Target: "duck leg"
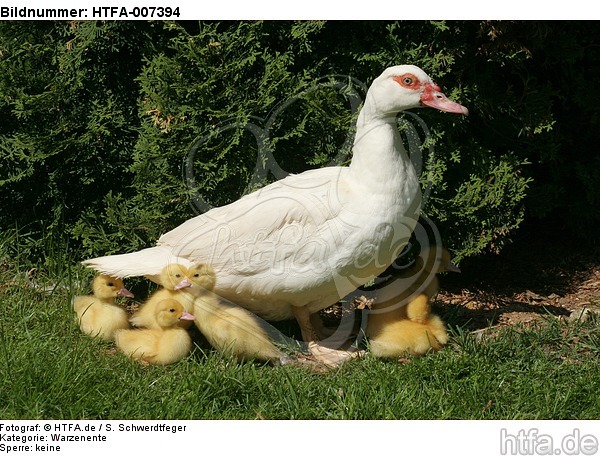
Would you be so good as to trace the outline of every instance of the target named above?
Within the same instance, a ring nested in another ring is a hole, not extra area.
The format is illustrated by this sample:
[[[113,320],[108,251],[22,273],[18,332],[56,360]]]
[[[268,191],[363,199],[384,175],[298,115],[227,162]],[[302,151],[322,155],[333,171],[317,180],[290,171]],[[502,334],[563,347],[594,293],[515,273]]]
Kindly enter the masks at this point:
[[[360,353],[356,351],[339,350],[335,348],[331,348],[319,343],[320,339],[314,327],[311,322],[311,315],[309,309],[305,306],[299,307],[294,305],[292,309],[295,317],[300,327],[303,340],[307,343],[310,354],[318,361],[328,366],[334,367],[350,359],[357,357]]]
[[[311,315],[307,307],[305,306],[300,307],[296,306],[292,306],[292,310],[295,317],[300,327],[302,337],[305,342],[309,342],[319,340],[319,336],[318,336],[314,327],[312,324],[310,316]]]
[[[319,340],[323,340],[328,338],[335,334],[337,328],[331,328],[325,326],[321,317],[318,313],[310,314],[310,320],[316,334]]]

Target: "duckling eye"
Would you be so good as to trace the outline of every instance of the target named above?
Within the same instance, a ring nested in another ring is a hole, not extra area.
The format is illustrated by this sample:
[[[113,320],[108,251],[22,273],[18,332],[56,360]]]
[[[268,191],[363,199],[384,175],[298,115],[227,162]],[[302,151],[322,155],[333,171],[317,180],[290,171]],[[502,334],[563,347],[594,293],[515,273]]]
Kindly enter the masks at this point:
[[[169,312],[174,313],[175,311],[175,309],[174,308],[170,308],[169,311]]]
[[[180,278],[181,276],[181,274],[175,274],[176,279],[177,278]]]
[[[114,283],[113,282],[109,282],[108,281],[107,286],[112,287],[114,286]]]
[[[196,278],[200,276],[200,275],[201,274],[197,273],[195,274],[194,275],[195,279]]]

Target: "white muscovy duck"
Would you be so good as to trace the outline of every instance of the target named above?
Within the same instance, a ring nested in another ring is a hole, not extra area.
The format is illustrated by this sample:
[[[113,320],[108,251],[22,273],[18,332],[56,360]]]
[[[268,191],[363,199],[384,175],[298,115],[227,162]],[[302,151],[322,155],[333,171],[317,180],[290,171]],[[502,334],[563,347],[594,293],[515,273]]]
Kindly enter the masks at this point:
[[[217,280],[216,293],[268,320],[298,319],[305,342],[319,340],[309,321],[309,315],[333,304],[382,272],[394,261],[408,240],[416,224],[421,198],[420,186],[413,165],[404,149],[395,118],[400,111],[426,106],[453,113],[469,114],[466,108],[448,99],[424,71],[412,64],[389,67],[371,84],[358,119],[351,164],[347,167],[329,167],[291,175],[243,197],[229,205],[218,207],[191,219],[159,238],[157,246],[132,253],[88,259],[82,263],[102,273],[118,277],[145,276],[156,281],[166,264],[179,263],[188,266],[197,263],[208,263],[215,269]]]

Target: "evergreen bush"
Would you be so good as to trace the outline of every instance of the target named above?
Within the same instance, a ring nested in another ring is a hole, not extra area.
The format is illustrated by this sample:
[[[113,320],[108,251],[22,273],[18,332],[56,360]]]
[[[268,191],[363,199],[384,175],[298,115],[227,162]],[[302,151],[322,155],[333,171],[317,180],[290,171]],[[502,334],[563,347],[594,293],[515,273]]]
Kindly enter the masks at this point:
[[[428,72],[450,97],[469,107],[471,114],[467,119],[431,110],[416,111],[430,132],[419,131],[423,161],[421,178],[428,195],[423,211],[439,228],[443,238],[458,258],[502,248],[526,217],[560,222],[582,236],[591,236],[600,216],[598,184],[600,179],[595,139],[599,121],[597,83],[598,48],[594,23],[546,22],[256,22],[0,22],[0,186],[2,205],[0,228],[5,232],[26,227],[38,237],[67,237],[82,257],[129,251],[152,245],[161,234],[208,207],[225,204],[284,174],[349,161],[353,126],[364,88],[389,65],[413,62]],[[271,153],[278,167],[264,169],[265,151]],[[32,261],[44,253],[31,251]]]

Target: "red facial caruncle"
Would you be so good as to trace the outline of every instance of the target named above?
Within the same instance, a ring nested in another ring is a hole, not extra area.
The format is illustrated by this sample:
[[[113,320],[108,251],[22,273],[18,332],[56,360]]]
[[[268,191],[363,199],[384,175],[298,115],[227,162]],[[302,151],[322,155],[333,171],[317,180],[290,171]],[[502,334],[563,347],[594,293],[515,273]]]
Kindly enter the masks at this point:
[[[399,76],[393,76],[392,79],[405,88],[413,90],[419,90],[423,85],[419,79],[415,75],[411,73],[406,73]]]
[[[392,79],[404,88],[411,90],[417,90],[421,91],[420,100],[422,105],[432,107],[443,111],[468,115],[468,109],[465,107],[455,102],[448,99],[441,91],[440,87],[432,82],[421,82],[413,73],[406,73],[399,76],[393,76]]]

